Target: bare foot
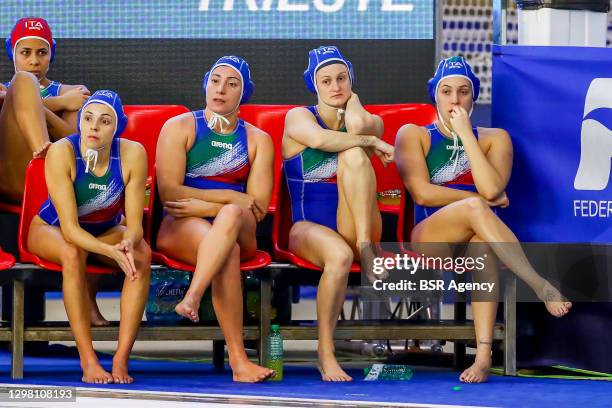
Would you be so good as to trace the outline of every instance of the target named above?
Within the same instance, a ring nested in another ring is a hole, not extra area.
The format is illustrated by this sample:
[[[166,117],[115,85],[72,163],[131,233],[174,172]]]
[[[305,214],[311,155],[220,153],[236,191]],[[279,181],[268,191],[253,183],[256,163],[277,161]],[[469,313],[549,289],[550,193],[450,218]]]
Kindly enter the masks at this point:
[[[101,365],[97,362],[94,362],[83,367],[83,371],[82,382],[88,383],[99,384],[107,384],[113,382],[113,378],[110,373],[103,369]]]
[[[341,368],[333,354],[327,356],[323,356],[323,354],[319,352],[319,364],[318,368],[321,375],[323,381],[342,382],[352,381],[352,377],[351,377]]]
[[[198,312],[200,304],[186,295],[185,297],[175,308],[176,313],[184,317],[189,319],[196,324],[199,320]]]
[[[572,307],[572,303],[564,299],[562,295],[554,286],[547,282],[542,290],[540,298],[544,303],[546,308],[550,314],[558,318],[563,316],[567,314]]]
[[[274,376],[276,372],[268,368],[263,367],[253,363],[247,359],[246,359],[238,363],[230,363],[233,374],[233,381],[240,382],[254,383],[263,381]]]
[[[100,327],[109,326],[110,322],[104,318],[104,317],[101,313],[96,303],[90,307],[91,313],[91,317],[90,315],[91,322],[91,326],[96,327]]]
[[[378,254],[375,247],[373,245],[375,244],[364,244],[361,248],[360,257],[362,265],[366,265],[366,272],[367,278],[372,285],[376,280],[380,280],[384,281],[389,278],[389,271],[381,266],[377,267],[377,271],[374,271],[374,261]],[[384,257],[384,254],[381,255]]]
[[[477,355],[475,362],[469,367],[463,371],[459,378],[460,381],[466,383],[480,383],[488,381],[489,372],[492,362],[491,356],[485,356],[481,357]]]
[[[113,358],[112,375],[115,383],[124,384],[130,384],[135,380],[130,376],[128,374],[128,362],[124,359],[117,359]]]

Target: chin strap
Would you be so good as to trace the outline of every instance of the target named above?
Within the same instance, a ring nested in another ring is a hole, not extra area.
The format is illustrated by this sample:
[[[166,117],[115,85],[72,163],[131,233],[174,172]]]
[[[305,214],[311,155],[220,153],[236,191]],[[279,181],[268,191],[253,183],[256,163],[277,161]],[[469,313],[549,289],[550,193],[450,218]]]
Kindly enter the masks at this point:
[[[90,162],[93,162],[93,166],[91,167],[91,171],[94,171],[97,165],[99,154],[99,152],[105,149],[105,147],[102,147],[98,149],[92,149],[88,148],[85,153],[85,158],[86,166],[85,173],[89,173],[90,167]]]
[[[85,173],[89,172],[90,161],[91,163],[93,160],[93,165],[91,169],[92,171],[95,170],[97,163],[99,154],[98,150],[88,148],[86,151],[85,156],[86,166]]]
[[[342,120],[343,118],[344,112],[345,114],[345,109],[343,109],[339,108],[338,110],[337,108],[337,118],[338,120]]]
[[[235,109],[228,113],[224,115],[219,114],[209,109],[210,114],[210,118],[208,119],[207,124],[210,129],[214,129],[219,124],[219,129],[222,134],[225,130],[225,126],[229,126],[231,122],[226,117],[234,114],[240,107],[240,103]]]
[[[221,132],[224,132],[224,126],[228,126],[231,122],[224,116],[211,111],[211,116],[207,123],[208,127],[212,129],[214,129],[217,125],[218,124]]]

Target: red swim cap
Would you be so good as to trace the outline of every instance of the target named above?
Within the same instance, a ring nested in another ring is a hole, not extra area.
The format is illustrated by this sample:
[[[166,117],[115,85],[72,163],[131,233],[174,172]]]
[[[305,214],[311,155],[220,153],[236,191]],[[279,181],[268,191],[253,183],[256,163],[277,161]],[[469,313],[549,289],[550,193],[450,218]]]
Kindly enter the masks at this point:
[[[51,30],[46,20],[36,17],[28,17],[18,20],[13,29],[10,36],[6,41],[6,49],[9,59],[13,60],[13,52],[18,42],[24,39],[31,38],[36,38],[45,41],[49,46],[52,60],[55,49],[55,42],[53,39]]]

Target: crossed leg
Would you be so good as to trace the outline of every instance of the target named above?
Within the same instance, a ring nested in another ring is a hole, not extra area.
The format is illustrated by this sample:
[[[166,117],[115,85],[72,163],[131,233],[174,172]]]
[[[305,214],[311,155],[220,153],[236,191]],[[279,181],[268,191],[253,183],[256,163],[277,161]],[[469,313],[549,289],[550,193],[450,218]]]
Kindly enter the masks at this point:
[[[201,299],[208,286],[212,284],[213,306],[227,344],[230,364],[232,368],[234,381],[245,382],[258,382],[276,374],[271,370],[257,365],[249,361],[244,348],[243,336],[243,310],[241,301],[237,303],[235,299],[242,299],[240,260],[252,258],[256,249],[256,240],[255,233],[256,223],[253,215],[237,206],[229,204],[223,207],[216,216],[212,226],[207,220],[191,217],[178,219],[167,215],[162,222],[157,241],[158,248],[171,257],[196,266],[191,284],[183,300],[176,307],[177,313],[195,322],[199,320],[198,311]]]
[[[441,242],[452,243],[469,242],[476,237],[479,241],[486,242],[492,251],[508,268],[528,285],[544,303],[549,313],[556,317],[560,317],[567,314],[572,305],[570,302],[560,300],[562,296],[557,289],[539,275],[532,267],[519,245],[518,239],[506,225],[500,220],[483,199],[475,197],[466,199],[449,204],[415,226],[412,232],[412,242]]]
[[[466,242],[486,244],[489,255],[487,261],[492,263],[498,257],[510,270],[527,283],[544,302],[547,309],[553,316],[560,317],[568,313],[572,303],[553,299],[561,299],[560,293],[534,270],[518,244],[518,240],[509,228],[505,225],[481,198],[469,198],[448,205],[421,222],[412,230],[412,243],[455,243]],[[460,379],[465,382],[486,382],[491,361],[490,354],[497,302],[473,302],[472,308],[478,345],[475,363],[461,374]],[[498,283],[498,276],[494,265],[488,264],[483,271],[474,275],[474,280],[480,280]]]

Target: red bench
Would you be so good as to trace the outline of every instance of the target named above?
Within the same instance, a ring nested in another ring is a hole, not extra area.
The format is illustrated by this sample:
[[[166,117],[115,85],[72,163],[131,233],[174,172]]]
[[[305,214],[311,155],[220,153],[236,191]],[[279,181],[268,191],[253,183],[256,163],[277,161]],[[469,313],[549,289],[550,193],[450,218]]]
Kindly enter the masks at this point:
[[[404,125],[410,123],[420,126],[425,126],[432,123],[436,120],[437,116],[436,110],[434,106],[427,104],[386,104],[382,105],[366,105],[365,107],[370,113],[379,115],[382,119],[384,123],[384,133],[382,139],[388,143],[394,145],[397,132]],[[392,163],[385,168],[378,159],[373,157],[372,162],[377,181],[377,193],[392,192],[392,197],[388,198],[383,196],[379,202],[379,207],[382,212],[399,214],[399,194],[404,188],[395,163]]]
[[[0,270],[4,270],[9,269],[14,266],[15,262],[15,260],[13,256],[12,255],[5,252],[0,247]]]

